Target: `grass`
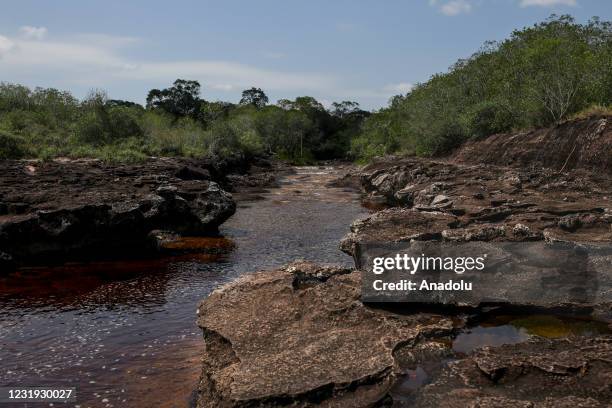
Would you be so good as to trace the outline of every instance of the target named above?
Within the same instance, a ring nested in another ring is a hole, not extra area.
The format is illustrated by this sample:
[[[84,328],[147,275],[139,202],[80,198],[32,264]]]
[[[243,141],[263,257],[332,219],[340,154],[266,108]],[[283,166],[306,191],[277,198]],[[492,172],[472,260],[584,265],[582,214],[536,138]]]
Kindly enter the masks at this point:
[[[570,116],[568,120],[585,119],[594,116],[612,116],[612,105],[605,106],[595,104],[597,105],[592,105],[587,108],[580,111]]]

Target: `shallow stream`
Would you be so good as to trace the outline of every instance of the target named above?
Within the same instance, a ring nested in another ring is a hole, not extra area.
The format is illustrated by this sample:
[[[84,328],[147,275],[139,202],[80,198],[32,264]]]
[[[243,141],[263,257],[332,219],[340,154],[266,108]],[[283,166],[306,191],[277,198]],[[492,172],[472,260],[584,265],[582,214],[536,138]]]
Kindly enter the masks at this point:
[[[222,226],[220,233],[224,238],[186,240],[185,245],[222,248],[226,254],[210,255],[199,253],[156,259],[66,265],[59,267],[20,270],[17,274],[0,280],[0,385],[69,386],[77,387],[78,402],[73,405],[84,407],[187,407],[200,372],[200,359],[203,343],[201,333],[195,322],[197,304],[217,287],[247,272],[277,267],[299,258],[321,262],[353,266],[352,259],[338,249],[339,240],[347,232],[352,221],[367,212],[360,206],[358,193],[347,189],[328,187],[327,183],[339,176],[337,169],[330,167],[299,167],[296,172],[283,178],[280,186],[239,201],[237,213]]]

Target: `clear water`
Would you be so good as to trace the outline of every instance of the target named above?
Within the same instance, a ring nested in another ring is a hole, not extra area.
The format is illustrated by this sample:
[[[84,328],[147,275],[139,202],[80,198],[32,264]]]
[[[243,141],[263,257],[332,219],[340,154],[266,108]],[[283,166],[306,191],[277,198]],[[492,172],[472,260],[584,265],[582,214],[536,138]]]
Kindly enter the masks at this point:
[[[302,167],[294,174],[284,178],[280,187],[261,193],[257,201],[240,201],[237,212],[221,229],[221,234],[234,244],[226,255],[191,254],[159,259],[113,262],[22,270],[0,281],[0,385],[77,386],[78,401],[70,406],[89,407],[186,407],[199,376],[202,345],[201,334],[195,322],[197,304],[217,287],[247,272],[276,267],[299,258],[321,262],[352,266],[352,259],[339,251],[338,244],[354,219],[365,214],[356,192],[345,189],[328,187],[327,183],[339,175],[334,168]]]

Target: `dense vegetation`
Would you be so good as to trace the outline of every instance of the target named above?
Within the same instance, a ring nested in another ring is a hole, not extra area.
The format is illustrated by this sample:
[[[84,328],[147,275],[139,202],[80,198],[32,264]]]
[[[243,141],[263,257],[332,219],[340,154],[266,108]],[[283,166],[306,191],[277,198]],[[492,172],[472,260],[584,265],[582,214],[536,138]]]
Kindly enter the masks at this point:
[[[245,90],[238,104],[203,99],[201,85],[196,81],[178,79],[170,88],[150,90],[145,107],[131,102],[108,99],[103,92],[94,91],[81,102],[67,92],[52,89],[29,89],[23,86],[5,83],[0,84],[0,157],[99,157],[111,160],[136,160],[151,156],[193,156],[239,154],[248,155],[269,155],[299,163],[320,159],[347,158],[366,160],[374,156],[397,152],[422,155],[442,154],[469,138],[513,130],[553,124],[594,106],[607,111],[612,101],[612,24],[595,18],[585,24],[578,24],[570,16],[552,17],[544,22],[513,32],[509,39],[501,42],[488,42],[474,55],[453,65],[448,72],[434,75],[427,82],[418,84],[407,94],[393,97],[388,107],[371,114],[360,109],[358,103],[345,101],[326,109],[312,97],[304,96],[270,105],[267,95],[258,87]]]
[[[397,152],[431,155],[443,153],[471,137],[478,137],[500,132],[549,125],[563,120],[582,110],[594,105],[608,107],[612,102],[612,25],[596,18],[585,24],[577,24],[570,16],[552,17],[537,25],[513,32],[509,39],[501,42],[488,42],[476,53],[467,59],[458,61],[446,73],[433,75],[426,83],[418,84],[406,95],[393,97],[388,108],[381,110],[365,121],[360,135],[352,141],[352,149],[354,156],[365,159],[374,156]]]
[[[351,135],[356,133],[363,119],[368,115],[354,102],[335,103],[330,112],[312,97],[298,97],[294,101],[282,100],[276,105],[268,105],[268,98],[261,89],[253,88],[244,91],[239,104],[206,101],[200,97],[201,91],[199,82],[179,79],[170,88],[150,90],[145,107],[132,102],[108,99],[103,92],[94,91],[81,102],[67,92],[39,88],[32,90],[24,86],[4,83],[0,84],[0,158],[36,157],[47,158],[60,156],[77,157],[99,157],[103,159],[125,161],[142,159],[148,156],[195,156],[236,154],[251,155],[274,155],[282,159],[298,162],[344,157],[349,149]]]

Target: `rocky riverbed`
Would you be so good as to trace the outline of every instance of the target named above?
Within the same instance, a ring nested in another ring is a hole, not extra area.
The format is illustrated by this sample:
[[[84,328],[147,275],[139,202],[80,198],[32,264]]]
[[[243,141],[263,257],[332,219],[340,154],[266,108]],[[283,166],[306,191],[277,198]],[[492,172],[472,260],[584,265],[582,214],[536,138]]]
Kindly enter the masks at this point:
[[[0,163],[0,298],[2,329],[4,383],[17,385],[38,379],[55,386],[59,377],[79,387],[85,406],[105,406],[98,401],[138,406],[186,401],[197,376],[199,356],[203,356],[200,380],[192,402],[199,407],[307,406],[352,407],[434,407],[445,406],[508,407],[607,406],[612,399],[612,267],[612,256],[603,251],[587,280],[598,285],[571,287],[572,281],[555,282],[576,295],[566,300],[551,296],[502,304],[364,304],[361,294],[360,248],[371,243],[523,243],[609,246],[612,241],[612,190],[609,118],[595,118],[517,135],[496,136],[469,144],[448,158],[385,157],[359,169],[351,165],[289,169],[263,160],[153,159],[139,164],[113,165],[91,160],[7,161]],[[193,326],[193,312],[199,299],[210,294],[198,307],[198,323],[204,335],[204,351]],[[361,189],[364,207],[360,207],[355,187]],[[337,262],[342,265],[323,265],[315,262]],[[547,152],[531,151],[545,145]]]
[[[3,161],[0,166],[0,270],[6,271],[18,265],[56,261],[115,258],[120,255],[133,256],[137,253],[154,251],[181,234],[192,236],[215,235],[219,226],[235,212],[236,206],[230,191],[236,187],[268,185],[275,181],[270,162],[259,160],[254,167],[243,159],[188,159],[160,158],[133,165],[114,165],[95,160],[57,160],[49,162],[31,161]]]
[[[612,256],[605,252],[597,261],[598,292],[587,301],[552,302],[544,297],[533,302],[462,307],[409,304],[384,305],[361,302],[361,271],[298,262],[279,269],[248,275],[215,291],[200,305],[198,322],[203,331],[206,346],[202,375],[198,391],[198,407],[306,406],[353,407],[397,406],[402,407],[571,407],[605,407],[612,401]],[[529,149],[558,144],[557,154],[520,151],[504,156],[505,167],[466,161],[481,149],[492,150],[489,141],[469,145],[470,152],[439,160],[387,157],[361,169],[358,175],[366,204],[377,211],[354,222],[339,246],[359,262],[359,248],[368,243],[426,242],[488,242],[593,243],[605,246],[612,243],[612,180],[609,166],[610,152],[596,147],[609,145],[611,135],[606,117],[523,135]],[[489,326],[479,321],[489,312],[510,323]],[[349,185],[356,179],[354,170],[333,185]],[[505,314],[522,314],[506,320]]]
[[[263,163],[251,167],[248,173],[228,176],[230,183],[219,182],[230,190],[236,203],[236,213],[219,227],[219,236],[203,237],[183,236],[161,247],[161,253],[127,259],[71,262],[55,265],[22,266],[12,273],[0,275],[0,359],[3,369],[0,373],[0,383],[12,386],[35,384],[46,386],[75,386],[78,390],[76,405],[83,407],[184,407],[188,405],[199,378],[203,348],[202,334],[195,322],[198,303],[216,288],[254,270],[275,269],[300,258],[312,261],[339,264],[345,269],[352,265],[352,259],[338,249],[337,243],[347,231],[352,220],[366,213],[355,190],[329,186],[343,171],[341,166],[318,166],[289,168],[275,164],[270,167]],[[8,404],[16,408],[24,404]]]

